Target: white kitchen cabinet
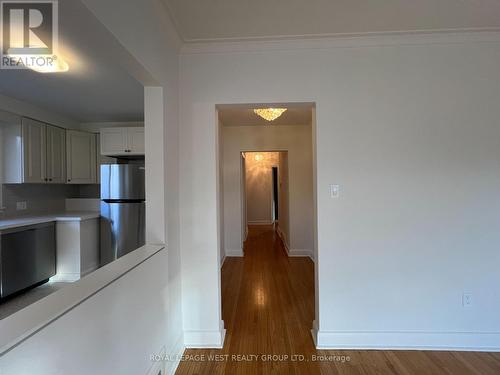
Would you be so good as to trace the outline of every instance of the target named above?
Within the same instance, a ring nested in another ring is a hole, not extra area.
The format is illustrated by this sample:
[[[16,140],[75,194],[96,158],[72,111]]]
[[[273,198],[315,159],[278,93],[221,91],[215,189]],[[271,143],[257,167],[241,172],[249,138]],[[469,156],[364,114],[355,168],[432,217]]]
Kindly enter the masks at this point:
[[[96,138],[95,134],[80,131],[70,130],[66,130],[66,153],[67,175],[67,184],[93,184],[97,183]]]
[[[138,127],[130,127],[126,128],[107,128],[101,129],[100,135],[101,155],[110,156],[123,156],[144,155],[145,151],[145,147],[144,128]]]
[[[129,154],[136,155],[145,155],[145,135],[144,128],[129,128],[127,132],[128,148]]]
[[[47,152],[46,174],[47,182],[50,183],[64,184],[66,181],[66,131],[63,129],[51,126],[47,126],[46,136]]]
[[[19,120],[11,121],[3,126],[4,134],[2,141],[4,176],[4,183],[65,183],[65,130],[36,120],[25,118],[19,118]],[[13,116],[11,120],[16,120]]]
[[[42,183],[46,182],[46,157],[47,153],[46,144],[46,124],[38,121],[26,118],[22,118],[22,137],[23,173],[23,178],[22,182],[27,183]]]
[[[61,220],[56,222],[56,240],[57,246],[56,255],[56,274],[52,280],[57,281],[72,282],[77,280],[98,268],[100,259],[99,248],[99,218],[78,221],[72,220],[65,221]]]

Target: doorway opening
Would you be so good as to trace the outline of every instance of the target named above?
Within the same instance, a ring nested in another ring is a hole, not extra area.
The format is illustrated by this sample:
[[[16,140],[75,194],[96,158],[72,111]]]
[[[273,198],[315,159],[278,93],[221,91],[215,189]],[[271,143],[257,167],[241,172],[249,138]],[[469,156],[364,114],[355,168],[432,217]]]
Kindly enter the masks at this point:
[[[244,336],[245,330],[234,320],[234,316],[242,316],[256,310],[263,312],[256,324],[266,326],[270,320],[279,321],[283,316],[272,316],[282,311],[283,298],[287,295],[294,295],[294,299],[306,302],[300,305],[287,307],[300,315],[301,324],[300,331],[310,339],[310,331],[316,316],[316,268],[314,263],[316,210],[315,199],[315,111],[313,103],[287,103],[281,104],[217,105],[219,176],[218,180],[219,236],[219,248],[221,264],[221,312],[226,330],[234,340],[245,342],[251,338]],[[262,107],[287,108],[279,118],[270,121],[260,117],[255,110]],[[275,274],[283,275],[280,286],[275,283]],[[242,304],[236,303],[242,293],[246,302]],[[284,330],[280,337],[284,339],[287,334]]]
[[[278,226],[280,215],[285,223],[289,219],[284,217],[289,213],[288,206],[288,201],[281,198],[282,195],[287,196],[285,190],[288,190],[288,173],[283,169],[287,168],[285,161],[288,157],[288,151],[244,151],[242,155],[244,169],[241,174],[242,176],[242,206],[247,207],[242,211],[246,218],[244,218],[244,225],[273,225]]]
[[[273,165],[272,170],[273,202],[273,221],[276,221],[275,222],[279,220],[279,194],[278,173],[278,167],[274,166]]]

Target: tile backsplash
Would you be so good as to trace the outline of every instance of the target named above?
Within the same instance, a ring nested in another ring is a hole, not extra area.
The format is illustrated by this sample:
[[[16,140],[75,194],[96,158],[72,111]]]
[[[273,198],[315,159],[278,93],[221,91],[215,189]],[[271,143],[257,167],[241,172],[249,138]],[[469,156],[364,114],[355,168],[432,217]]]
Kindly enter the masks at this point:
[[[19,216],[60,212],[65,211],[65,203],[67,198],[81,198],[82,193],[86,198],[97,193],[98,188],[90,188],[88,187],[83,189],[78,185],[24,184],[5,184],[0,187],[3,189],[3,200],[5,209],[1,216],[6,217]],[[17,210],[17,202],[26,202],[26,210]]]

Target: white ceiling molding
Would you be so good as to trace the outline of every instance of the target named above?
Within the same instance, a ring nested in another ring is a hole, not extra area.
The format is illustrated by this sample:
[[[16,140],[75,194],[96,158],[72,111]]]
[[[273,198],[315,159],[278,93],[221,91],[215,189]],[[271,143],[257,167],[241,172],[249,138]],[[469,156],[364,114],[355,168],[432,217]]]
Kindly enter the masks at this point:
[[[462,30],[415,32],[402,32],[353,34],[337,35],[327,35],[289,37],[279,39],[269,38],[258,40],[253,39],[234,41],[193,42],[185,43],[181,49],[181,55],[211,53],[250,52],[257,52],[269,50],[323,49],[358,47],[369,47],[401,45],[436,44],[471,43],[500,43],[500,29],[479,30]]]

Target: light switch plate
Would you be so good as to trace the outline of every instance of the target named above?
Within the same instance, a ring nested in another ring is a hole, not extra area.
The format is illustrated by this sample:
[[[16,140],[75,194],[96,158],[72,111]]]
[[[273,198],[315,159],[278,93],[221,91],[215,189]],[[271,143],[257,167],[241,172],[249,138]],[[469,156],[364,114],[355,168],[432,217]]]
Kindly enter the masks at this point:
[[[468,307],[472,306],[472,301],[473,303],[472,297],[472,293],[464,292],[462,298],[462,303],[463,307]]]
[[[330,194],[331,198],[335,198],[333,199],[339,198],[340,192],[340,186],[337,184],[331,184],[330,187]]]

